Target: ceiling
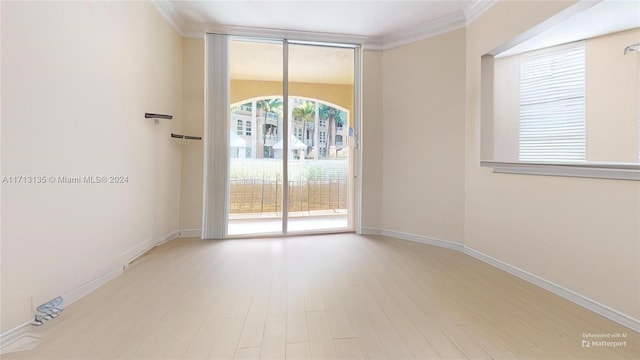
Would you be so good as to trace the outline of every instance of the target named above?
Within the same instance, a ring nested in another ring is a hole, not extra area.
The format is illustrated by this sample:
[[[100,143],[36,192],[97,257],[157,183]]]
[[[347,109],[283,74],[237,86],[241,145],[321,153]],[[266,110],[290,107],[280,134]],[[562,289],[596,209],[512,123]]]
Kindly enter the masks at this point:
[[[511,48],[500,53],[495,57],[501,57],[513,55],[557,45],[604,35],[640,27],[640,1],[605,0],[599,3],[595,3],[590,7],[574,15],[545,31]],[[620,54],[624,50],[620,49]]]
[[[212,32],[269,38],[338,42],[363,44],[366,49],[389,49],[464,27],[491,7],[497,0],[431,0],[409,1],[400,0],[384,1],[371,0],[349,1],[317,1],[301,0],[279,1],[264,0],[258,1],[243,1],[150,0],[160,12],[182,36],[201,39],[205,33]],[[640,2],[616,0],[579,1],[576,6],[583,10],[571,10],[575,15],[523,42],[498,55],[505,56],[623,30],[640,26]],[[289,81],[342,84],[353,84],[353,51],[345,49],[303,47],[298,45],[290,48]],[[233,79],[279,80],[281,73],[273,70],[282,68],[282,46],[272,44],[235,41],[231,45],[231,75]]]
[[[462,28],[494,4],[496,0],[432,0],[410,1],[397,0],[389,1],[305,1],[301,0],[283,1],[233,1],[151,0],[154,4],[181,34],[186,37],[201,37],[206,32],[222,31],[234,35],[244,35],[257,32],[266,35],[282,33],[294,33],[299,40],[307,40],[304,35],[309,35],[316,39],[323,34],[338,41],[350,38],[359,43],[365,43],[373,47],[388,48],[397,46],[458,28]]]

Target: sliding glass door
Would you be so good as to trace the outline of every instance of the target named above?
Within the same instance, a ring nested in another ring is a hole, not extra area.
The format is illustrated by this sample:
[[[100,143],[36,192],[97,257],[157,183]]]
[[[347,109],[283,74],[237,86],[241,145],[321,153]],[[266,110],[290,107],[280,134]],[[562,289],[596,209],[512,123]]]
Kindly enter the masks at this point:
[[[229,161],[227,215],[227,235],[271,234],[345,231],[353,228],[353,161],[355,48],[348,48],[240,38],[232,38],[229,42],[229,124],[228,145]]]
[[[280,41],[262,41],[234,38],[229,45],[230,81],[230,123],[229,142],[230,164],[229,168],[228,235],[236,235],[262,233],[283,233],[283,159],[281,145],[284,131],[283,96],[283,54],[284,44]]]

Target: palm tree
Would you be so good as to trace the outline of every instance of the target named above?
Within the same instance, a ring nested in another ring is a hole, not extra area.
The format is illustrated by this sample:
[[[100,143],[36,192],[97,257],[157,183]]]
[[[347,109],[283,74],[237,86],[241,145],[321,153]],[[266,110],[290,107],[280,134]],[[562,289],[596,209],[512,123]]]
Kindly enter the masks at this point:
[[[332,107],[325,105],[320,105],[319,113],[321,119],[328,120],[328,125],[329,129],[326,144],[326,153],[328,157],[329,151],[329,147],[335,137],[336,127],[339,123],[339,125],[344,125],[345,121],[345,113],[342,111]]]
[[[266,137],[266,131],[267,117],[269,113],[278,113],[281,108],[283,103],[281,98],[266,98],[268,99],[257,100],[256,103],[257,108],[263,110],[264,114],[263,129],[263,138]]]
[[[265,121],[267,117],[267,113],[272,112],[276,112],[281,109],[283,103],[281,98],[267,98],[269,99],[264,99],[256,101],[256,104],[258,109],[262,109],[265,113]]]
[[[299,120],[303,122],[303,128],[306,133],[307,127],[307,122],[315,122],[315,103],[310,101],[304,101],[296,107],[293,111],[293,116],[294,120]],[[314,137],[315,125],[311,136],[312,140]]]

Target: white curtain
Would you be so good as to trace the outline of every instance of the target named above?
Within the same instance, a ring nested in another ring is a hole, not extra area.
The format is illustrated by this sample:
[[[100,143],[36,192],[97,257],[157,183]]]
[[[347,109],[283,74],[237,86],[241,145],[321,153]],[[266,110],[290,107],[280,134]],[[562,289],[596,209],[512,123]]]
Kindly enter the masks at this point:
[[[206,34],[205,43],[205,105],[203,193],[204,193],[202,239],[220,239],[225,237],[226,229],[228,189],[229,158],[228,153],[229,131],[229,71],[228,64],[229,44],[227,35],[213,34]]]

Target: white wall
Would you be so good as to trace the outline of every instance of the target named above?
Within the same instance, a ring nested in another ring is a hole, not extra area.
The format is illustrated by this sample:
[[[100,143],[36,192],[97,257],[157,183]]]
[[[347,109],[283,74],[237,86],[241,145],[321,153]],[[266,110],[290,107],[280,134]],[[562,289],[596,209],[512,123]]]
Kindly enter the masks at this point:
[[[494,59],[494,75],[493,128],[493,139],[485,139],[488,141],[493,141],[493,148],[492,157],[482,160],[505,161],[503,162],[519,161],[519,141],[520,97],[520,56],[511,56],[503,58]]]
[[[465,215],[465,245],[579,293],[630,316],[640,319],[640,260],[640,182],[612,180],[499,174],[493,174],[491,169],[479,167],[480,81],[480,56],[522,32],[571,5],[571,2],[499,2],[467,28],[467,97]]]
[[[383,166],[382,162],[384,154],[383,133],[383,99],[382,95],[383,89],[383,53],[379,51],[364,51],[363,64],[363,115],[363,128],[361,141],[363,154],[362,175],[362,227],[379,227],[382,221],[383,205],[382,201],[383,183]]]
[[[587,159],[593,161],[608,161],[638,163],[639,129],[638,131],[640,113],[639,108],[640,74],[640,55],[636,52],[625,55],[621,49],[640,41],[640,30],[635,29],[586,40],[586,81]]]
[[[184,64],[183,73],[183,120],[182,125],[185,135],[203,136],[204,132],[204,40],[183,39],[183,60]],[[203,141],[185,141],[182,146],[181,196],[180,211],[180,230],[188,230],[201,229],[202,221],[203,161]]]
[[[151,4],[144,2],[2,2],[2,125],[2,176],[35,175],[52,176],[115,175],[128,176],[128,184],[2,184],[2,283],[2,332],[32,319],[32,298],[36,305],[113,269],[141,249],[177,229],[180,187],[180,143],[169,136],[171,131],[180,132],[182,85],[182,40]],[[174,114],[174,120],[157,123],[143,117],[145,112]]]
[[[465,53],[465,31],[461,29],[384,52],[383,57],[383,195],[382,228],[461,243],[464,239],[464,185]]]

